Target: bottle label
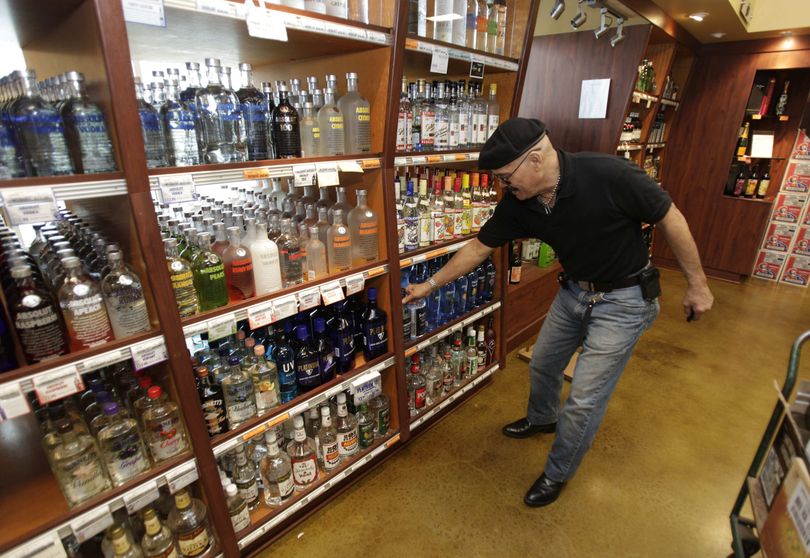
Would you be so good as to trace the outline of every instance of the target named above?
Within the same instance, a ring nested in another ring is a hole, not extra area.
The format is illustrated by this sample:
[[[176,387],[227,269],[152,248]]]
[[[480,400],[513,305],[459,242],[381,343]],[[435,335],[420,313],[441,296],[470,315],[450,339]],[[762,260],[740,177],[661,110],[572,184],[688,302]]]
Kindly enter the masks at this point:
[[[355,454],[358,449],[358,430],[355,428],[347,432],[337,432],[337,440],[339,452],[341,456],[349,456]]]
[[[181,554],[185,557],[193,557],[201,554],[206,550],[209,545],[209,535],[205,524],[201,524],[192,530],[184,532],[176,533],[177,539]]]
[[[360,224],[359,229],[359,239],[356,247],[361,255],[363,260],[368,263],[372,263],[378,259],[378,225],[376,221],[367,221]]]
[[[256,409],[254,401],[245,401],[243,402],[233,402],[227,406],[228,420],[233,425],[244,421],[256,415]]]
[[[405,235],[404,242],[406,250],[412,250],[417,248],[419,244],[419,221],[418,216],[405,217]]]
[[[250,525],[250,517],[248,507],[244,506],[240,512],[235,515],[231,515],[231,519],[234,531],[238,533],[240,531],[246,528]]]
[[[455,235],[455,213],[452,209],[447,211],[444,217],[445,224],[444,229],[445,237],[444,235],[444,240],[452,239]]]
[[[436,148],[446,148],[449,144],[449,124],[447,120],[435,121],[435,136],[434,141]]]
[[[271,409],[275,407],[280,403],[276,389],[276,384],[271,378],[263,378],[256,382],[255,383],[257,405],[259,410],[263,411]]]
[[[239,274],[252,274],[253,270],[253,266],[252,259],[249,258],[245,259],[233,260],[230,264],[231,270],[234,275]]]
[[[476,373],[479,367],[478,362],[478,355],[476,350],[476,354],[474,356],[470,355],[467,356],[466,367],[467,374],[472,375]]]
[[[398,114],[397,128],[396,135],[396,151],[406,151],[406,114],[401,111]]]
[[[733,192],[733,196],[740,196],[745,188],[747,183],[747,180],[743,178],[736,180],[735,185]]]
[[[76,504],[85,500],[97,494],[108,487],[106,476],[101,469],[95,452],[88,452],[77,459],[77,461],[69,464],[69,470],[61,469],[68,474],[63,486],[65,490],[67,498],[71,504]]]
[[[148,463],[142,451],[138,433],[134,432],[126,437],[126,439],[117,441],[118,445],[115,450],[115,455],[112,460],[108,464],[110,475],[116,484],[121,484],[148,468]]]
[[[488,124],[487,137],[489,137],[499,125],[499,114],[493,114],[488,116]]]
[[[333,469],[339,465],[340,461],[340,453],[337,440],[328,445],[321,446],[321,450],[322,452],[324,469],[328,471]]]
[[[151,328],[146,304],[140,292],[133,292],[124,294],[111,296],[106,299],[108,314],[115,337],[120,339],[146,331]]]
[[[243,500],[249,504],[257,500],[259,496],[259,492],[258,485],[253,477],[246,483],[237,483],[239,495],[243,498]]]
[[[316,459],[311,456],[310,457],[300,458],[291,458],[292,465],[293,479],[296,486],[305,486],[310,484],[316,480],[318,476],[318,468]]]
[[[427,148],[432,148],[434,144],[436,131],[435,113],[431,111],[426,111],[422,113],[422,123],[421,144]]]
[[[453,215],[453,236],[458,237],[462,235],[464,223],[463,216],[463,212],[456,210]]]
[[[279,491],[280,496],[282,500],[288,498],[293,494],[294,488],[294,484],[291,470],[284,475],[276,479],[276,483]]]
[[[103,300],[100,293],[89,297],[71,300],[62,303],[65,313],[66,324],[71,337],[73,350],[90,347],[107,341],[112,338],[112,331],[106,310],[103,305]],[[76,288],[85,286],[77,284]]]
[[[385,325],[384,323],[370,327],[366,326],[366,330],[364,334],[366,350],[371,355],[378,355],[384,353],[387,347],[387,337]]]
[[[446,223],[445,218],[443,214],[436,212],[431,213],[433,217],[432,238],[432,242],[439,242],[445,239],[446,233]]]
[[[142,131],[148,132],[161,133],[161,124],[159,119],[157,113],[146,109],[140,109],[139,114],[142,130]]]
[[[297,359],[295,363],[296,373],[296,377],[298,384],[301,388],[311,388],[320,385],[321,381],[320,377],[319,364],[317,356],[306,359]]]
[[[469,234],[472,230],[472,206],[468,206],[463,208],[462,215],[462,234],[465,235]]]
[[[51,305],[33,310],[18,312],[15,317],[14,324],[27,358],[36,362],[60,355],[65,353],[67,349],[59,320],[59,316]],[[42,299],[36,295],[28,295],[22,301],[23,305],[38,306]],[[36,301],[31,300],[26,304],[26,300],[31,296],[36,297]]]
[[[478,370],[479,372],[483,372],[486,367],[487,360],[486,349],[479,348],[477,352]]]
[[[449,128],[449,145],[451,148],[459,146],[459,122],[451,122]]]
[[[432,220],[429,213],[420,213],[419,219],[418,238],[419,246],[428,246],[431,242],[431,236]]]
[[[358,428],[359,446],[362,448],[366,448],[370,447],[373,443],[374,439],[374,422],[368,422],[368,423],[359,425]]]
[[[385,407],[377,411],[375,418],[375,426],[376,430],[379,435],[384,435],[388,432],[390,425],[390,407]]]
[[[207,399],[202,405],[202,410],[207,427],[209,436],[212,437],[227,431],[225,424],[226,418],[223,399]]]
[[[419,410],[425,406],[426,392],[426,388],[427,387],[423,386],[418,388],[414,391],[414,407]]]
[[[145,421],[146,425],[147,434],[150,438],[149,445],[150,451],[155,461],[161,461],[169,458],[179,453],[184,450],[186,446],[183,432],[180,428],[179,420],[175,419],[168,419],[160,422]]]
[[[521,278],[522,266],[515,266],[510,269],[510,282],[515,283],[519,283]]]

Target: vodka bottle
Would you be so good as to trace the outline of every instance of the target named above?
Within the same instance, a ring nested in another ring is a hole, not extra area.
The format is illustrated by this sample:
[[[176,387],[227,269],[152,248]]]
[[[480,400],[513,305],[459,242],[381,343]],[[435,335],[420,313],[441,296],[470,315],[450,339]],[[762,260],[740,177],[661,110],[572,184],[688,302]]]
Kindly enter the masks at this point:
[[[460,80],[457,85],[456,106],[458,117],[458,149],[465,149],[470,145],[469,132],[469,104],[467,99],[466,84],[465,80]],[[469,1],[474,3],[474,0]]]
[[[484,264],[485,274],[485,283],[483,289],[483,298],[484,302],[488,302],[493,299],[496,279],[496,269],[491,257],[488,257]]]
[[[318,462],[313,440],[307,437],[304,427],[303,417],[299,414],[293,418],[294,437],[287,447],[287,453],[290,457],[292,468],[292,472],[295,488],[301,490],[313,483],[318,479]]]
[[[436,94],[435,109],[435,140],[434,147],[436,151],[444,151],[449,149],[450,122],[448,104],[445,95],[445,85],[442,81],[438,83],[434,82],[434,90]]]
[[[65,74],[67,81],[69,98],[62,106],[60,111],[65,125],[65,135],[76,172],[81,173],[88,173],[111,172],[116,168],[112,145],[110,140],[103,113],[97,105],[89,101],[84,85],[84,76],[80,72],[70,71]]]
[[[421,112],[421,136],[420,140],[421,150],[426,151],[432,151],[435,149],[436,129],[436,107],[430,96],[430,85],[426,84],[424,80],[420,80],[420,95],[422,99],[420,104]]]
[[[358,431],[358,427],[354,417],[347,412],[346,393],[342,392],[337,394],[337,417],[335,425],[337,433],[338,450],[341,458],[349,457],[355,454],[359,450]]]
[[[329,472],[335,469],[340,464],[341,456],[337,436],[337,432],[332,423],[329,406],[326,405],[320,408],[321,418],[321,425],[318,432],[319,452],[319,461],[325,472]]]
[[[333,212],[333,223],[327,233],[327,254],[328,266],[330,274],[339,273],[351,269],[352,265],[352,241],[349,229],[343,222],[343,212],[340,208]]]
[[[498,10],[494,0],[487,0],[487,52],[495,53],[497,48]]]
[[[344,117],[342,112],[335,103],[335,91],[328,87],[325,91],[325,102],[318,112],[318,127],[320,131],[320,156],[342,155],[346,152],[345,147],[345,126]]]
[[[165,146],[166,144],[164,132],[158,110],[143,98],[143,87],[139,78],[135,78],[136,94],[136,98],[138,106],[139,117],[145,150],[146,163],[149,168],[156,168],[169,166],[168,153]]]
[[[477,29],[478,9],[479,9],[477,0],[466,0],[466,17],[465,40],[465,46],[468,48],[474,49],[478,48],[477,41]]]
[[[268,138],[269,134],[267,106],[264,95],[253,85],[252,70],[251,64],[240,63],[239,67],[242,86],[236,93],[245,122],[246,128],[248,160],[262,160],[269,159],[268,147],[269,143]]]
[[[313,327],[315,340],[314,342],[316,351],[318,355],[321,383],[325,383],[334,379],[336,371],[336,365],[335,348],[328,336],[326,332],[326,319],[321,317],[313,319]]]
[[[250,517],[248,504],[240,493],[238,488],[234,483],[228,482],[224,487],[226,497],[226,501],[231,522],[234,532],[238,533],[246,528],[250,525]]]
[[[193,277],[193,281],[198,297],[201,312],[227,305],[228,301],[228,296],[224,265],[221,257],[209,249],[211,234],[207,232],[197,235],[198,250],[190,263]]]
[[[207,367],[200,367],[195,370],[197,381],[197,388],[204,418],[209,436],[213,437],[228,431],[228,427],[227,416],[222,389],[213,379],[210,375]]]
[[[445,225],[445,233],[444,240],[450,240],[454,238],[455,234],[455,216],[456,210],[453,189],[453,176],[444,176],[444,205],[445,211],[444,215]]]
[[[174,534],[177,541],[180,555],[184,557],[196,557],[204,554],[216,545],[216,538],[207,518],[207,509],[203,502],[191,496],[189,488],[183,488],[174,494],[174,507],[169,513],[167,519],[167,525]]]
[[[459,316],[463,315],[466,311],[468,288],[468,280],[466,275],[462,275],[455,280],[455,302],[454,315]]]
[[[434,184],[434,189],[431,204],[432,229],[431,236],[433,242],[441,242],[445,240],[446,232],[445,209],[444,197],[442,196],[441,181],[437,178]]]
[[[261,460],[259,466],[264,492],[264,500],[266,505],[271,507],[280,505],[292,495],[294,490],[290,458],[284,453],[279,450],[276,432],[271,429],[265,432],[265,443],[267,447],[267,453]]]
[[[265,348],[262,344],[254,346],[254,353],[257,363],[251,373],[254,386],[258,412],[263,413],[279,405],[280,403],[280,397],[277,366],[273,361],[265,357]]]
[[[331,226],[334,220],[334,212],[340,209],[345,217],[351,211],[352,207],[347,201],[346,196],[346,188],[342,186],[338,186],[336,189],[337,202],[328,209],[328,219]]]
[[[321,378],[320,374],[318,353],[311,341],[307,325],[299,325],[296,329],[296,338],[298,342],[298,346],[295,356],[295,361],[296,379],[300,392],[305,392],[315,388],[321,385]]]
[[[496,55],[504,55],[507,48],[506,34],[507,26],[507,9],[506,0],[495,0],[496,19],[497,21],[495,45],[493,51]]]
[[[353,325],[352,317],[347,305],[347,301],[343,300],[335,304],[335,315],[334,319],[330,324],[330,332],[337,362],[337,374],[343,374],[354,369],[355,360],[354,323]]]
[[[489,91],[489,99],[487,102],[487,129],[484,141],[492,135],[499,124],[500,114],[500,106],[497,100],[497,83],[491,83]]]
[[[144,552],[145,558],[177,558],[177,551],[175,541],[171,530],[165,525],[161,521],[154,509],[150,507],[143,512],[144,535],[141,541],[141,546]]]
[[[379,257],[378,242],[378,217],[367,204],[367,191],[363,189],[356,190],[357,206],[348,213],[348,223],[351,236],[352,248],[352,265],[357,266],[366,265],[377,261]]]
[[[46,176],[72,174],[74,170],[70,157],[62,118],[56,109],[39,95],[34,71],[30,70],[24,73],[18,71],[16,75],[21,94],[7,109],[14,124],[23,155],[25,168],[29,176]]]
[[[290,84],[289,101],[292,106],[300,113],[302,101],[302,97],[300,87],[300,80],[296,78],[290,79]]]
[[[200,311],[199,299],[196,291],[194,287],[194,279],[192,270],[189,262],[178,255],[177,242],[174,238],[164,239],[164,245],[170,277],[179,313],[181,318],[193,316]]]
[[[274,95],[271,82],[261,82],[262,93],[264,98],[264,111],[267,116],[267,159],[273,159],[277,158],[274,140],[272,122],[272,115],[276,105],[274,99]]]
[[[320,240],[319,235],[320,230],[318,226],[311,226],[309,229],[310,239],[307,245],[307,280],[311,281],[320,279],[324,277],[328,274],[328,270],[326,250],[325,244]]]
[[[76,257],[67,257],[61,261],[66,274],[64,282],[59,289],[58,294],[59,303],[65,320],[71,351],[79,350],[103,344],[114,339],[108,316],[99,287],[94,281],[84,274],[80,260]]]
[[[325,249],[327,238],[327,232],[330,225],[329,220],[328,211],[328,207],[318,207],[318,220],[316,224],[318,228],[318,237],[320,241],[324,244],[324,249]],[[325,188],[320,190],[323,192],[326,190]]]
[[[195,102],[200,116],[204,148],[204,162],[209,163],[241,162],[248,160],[245,123],[238,99],[234,93],[222,83],[220,59],[208,58],[205,61],[208,71],[208,85],[199,91]]]
[[[478,362],[478,353],[476,345],[476,337],[475,328],[471,326],[467,331],[467,347],[465,350],[465,367],[466,375],[468,378],[477,374],[479,365]]]
[[[118,251],[108,253],[108,259],[110,271],[101,282],[101,290],[110,320],[115,338],[122,339],[151,329],[143,288],[140,279],[136,273],[124,263],[122,253]]]
[[[489,363],[487,356],[487,348],[485,338],[485,329],[483,325],[479,325],[477,335],[476,347],[478,359],[478,373],[483,373],[486,367]]]
[[[412,115],[410,128],[412,133],[409,141],[406,137],[406,142],[409,142],[413,151],[422,151],[422,146],[421,139],[422,135],[421,100],[419,96],[418,84],[410,83],[409,90],[410,107]]]
[[[356,72],[346,73],[347,83],[347,93],[338,100],[338,107],[343,115],[345,129],[345,153],[366,153],[371,151],[371,136],[370,105],[367,99],[360,95],[358,91],[358,80]]]
[[[228,227],[228,245],[223,255],[223,259],[228,290],[229,302],[236,302],[250,298],[255,295],[255,291],[253,259],[249,248],[242,245],[240,235],[240,227]]]
[[[407,381],[408,393],[408,405],[410,416],[416,415],[425,408],[426,401],[427,389],[425,377],[421,373],[421,369],[418,360],[413,360],[411,366]],[[418,355],[414,355],[414,359],[418,359]]]
[[[279,385],[281,400],[282,404],[290,401],[296,397],[298,393],[296,381],[294,358],[295,354],[294,350],[287,340],[286,333],[282,330],[278,330],[277,340],[272,352],[272,356],[273,360],[276,364],[279,376]]]
[[[412,139],[412,131],[411,127],[413,118],[413,114],[411,106],[411,102],[408,95],[408,83],[407,78],[403,75],[397,123],[396,142],[396,151],[401,152],[413,150]]]
[[[301,113],[300,129],[301,135],[302,157],[313,157],[320,155],[320,142],[321,136],[320,127],[315,108],[311,101],[306,101],[303,105]]]
[[[163,461],[179,454],[187,448],[185,432],[176,403],[166,400],[161,400],[162,391],[159,386],[151,386],[146,393],[153,403],[143,412],[142,421],[147,445],[154,461],[158,462]]]
[[[59,443],[53,450],[51,457],[52,465],[61,489],[69,505],[75,506],[110,488],[111,484],[103,465],[94,441],[90,436],[74,428],[69,419],[63,418],[57,421],[55,425],[59,438]]]
[[[169,82],[167,100],[160,108],[160,112],[164,134],[166,139],[169,162],[171,166],[185,166],[196,165],[200,163],[199,152],[199,145],[197,134],[196,116],[186,103],[179,99],[178,82],[174,80]]]
[[[363,350],[366,361],[369,361],[383,354],[387,351],[387,326],[386,313],[377,306],[377,289],[372,287],[367,290],[368,303],[362,317],[362,330],[364,342]]]
[[[274,108],[271,115],[272,135],[276,154],[276,158],[290,158],[301,157],[301,143],[298,113],[289,101],[286,83],[282,82],[278,87],[279,102]]]
[[[427,179],[423,176],[419,181],[418,216],[419,222],[418,228],[419,247],[427,247],[432,241],[431,235],[432,223],[430,203],[427,193]]]
[[[13,99],[17,94],[14,81],[7,78],[3,90],[3,98],[0,102],[0,178],[6,179],[25,176],[25,172],[23,156],[15,131],[15,124],[8,109]]]
[[[258,484],[256,481],[255,469],[253,463],[247,459],[246,451],[244,444],[238,444],[235,449],[235,462],[231,472],[235,484],[240,495],[251,509],[255,508],[259,503],[260,499],[260,494]]]
[[[48,291],[38,286],[33,279],[31,267],[24,265],[12,267],[10,273],[11,277],[14,282],[13,289],[7,296],[10,318],[16,330],[26,360],[30,363],[40,362],[68,353],[68,344],[63,322],[54,298]]]
[[[230,356],[228,360],[229,372],[222,381],[222,386],[229,426],[234,429],[257,414],[257,410],[253,384],[250,375],[239,366],[239,356]]]
[[[487,133],[488,129],[488,114],[489,106],[487,102],[483,97],[481,91],[482,84],[477,82],[475,92],[475,98],[478,123],[477,141],[478,145],[483,145],[488,137]]]
[[[448,43],[453,42],[453,21],[449,18],[454,10],[454,0],[434,0],[434,20],[433,39]]]
[[[461,192],[461,178],[456,177],[454,183],[453,208],[453,237],[458,238],[462,236],[464,224],[464,203],[463,196]]]
[[[404,241],[404,247],[405,251],[416,250],[419,246],[419,215],[416,198],[414,197],[413,184],[412,180],[408,180],[407,185],[406,196],[404,202],[403,215],[405,228]]]
[[[262,223],[256,225],[256,238],[249,246],[253,261],[253,273],[256,291],[256,295],[259,296],[280,290],[282,286],[281,271],[279,259],[279,252],[276,243],[269,239],[267,235],[267,225]]]
[[[396,177],[394,186],[395,190],[395,209],[397,221],[398,251],[401,255],[405,250],[405,231],[404,208],[403,201],[401,197],[400,182],[400,177]]]
[[[120,411],[118,402],[108,402],[103,405],[103,412],[107,419],[107,423],[98,431],[98,441],[102,455],[111,479],[115,486],[119,486],[149,468],[149,464],[140,434],[135,420],[127,417]]]
[[[298,239],[293,230],[291,219],[282,219],[281,224],[281,234],[277,240],[277,244],[279,253],[281,272],[281,277],[285,288],[299,284],[303,281],[303,260]]]
[[[427,303],[425,299],[414,299],[406,305],[410,316],[411,328],[411,339],[416,339],[428,333],[427,312]],[[428,280],[427,267],[424,263],[413,266],[408,277],[409,282],[415,284],[421,283]]]
[[[460,146],[460,112],[457,97],[457,86],[453,83],[449,83],[449,90],[448,119],[449,123],[448,146],[449,150],[457,150]]]

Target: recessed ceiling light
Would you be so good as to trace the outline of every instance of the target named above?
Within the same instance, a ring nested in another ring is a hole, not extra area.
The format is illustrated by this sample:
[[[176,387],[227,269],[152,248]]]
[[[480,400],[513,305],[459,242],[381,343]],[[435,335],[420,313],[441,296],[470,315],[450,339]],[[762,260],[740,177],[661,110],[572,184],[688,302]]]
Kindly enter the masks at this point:
[[[693,20],[698,22],[702,22],[709,14],[706,12],[698,12],[690,14],[689,13],[688,17]]]
[[[788,30],[786,31],[782,31],[781,34],[783,36],[788,37],[792,35],[793,33],[792,31]]]
[[[726,36],[726,33],[724,32],[714,32],[716,33],[711,33],[711,36],[715,38],[720,39]]]

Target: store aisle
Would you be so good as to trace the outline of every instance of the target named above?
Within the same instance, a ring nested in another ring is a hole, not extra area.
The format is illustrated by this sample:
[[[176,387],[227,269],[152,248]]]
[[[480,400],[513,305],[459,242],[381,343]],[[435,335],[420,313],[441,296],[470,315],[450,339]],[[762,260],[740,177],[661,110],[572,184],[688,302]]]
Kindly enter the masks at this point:
[[[523,415],[528,390],[527,365],[513,354],[489,386],[344,494],[279,540],[264,556],[382,556],[569,557],[726,556],[729,550],[728,514],[775,401],[773,379],[783,382],[790,344],[797,334],[810,326],[810,291],[756,281],[741,285],[712,281],[717,306],[707,319],[691,325],[684,321],[680,301],[685,283],[679,273],[663,271],[665,297],[660,318],[642,340],[617,389],[598,436],[577,475],[554,505],[534,510],[522,504],[523,493],[541,472],[552,438],[547,435],[528,440],[513,440],[500,435],[501,426]],[[810,377],[810,354],[806,354],[799,376]]]

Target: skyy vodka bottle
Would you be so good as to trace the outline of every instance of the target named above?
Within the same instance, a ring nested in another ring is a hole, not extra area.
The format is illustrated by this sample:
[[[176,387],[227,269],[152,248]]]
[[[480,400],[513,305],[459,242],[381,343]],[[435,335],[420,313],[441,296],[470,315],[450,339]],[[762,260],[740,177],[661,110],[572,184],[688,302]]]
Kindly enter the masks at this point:
[[[89,101],[84,86],[84,76],[80,72],[70,71],[65,74],[69,91],[69,97],[61,108],[61,114],[65,124],[65,132],[68,145],[76,172],[83,173],[97,173],[114,171],[116,167],[112,146],[102,111],[98,106]]]
[[[196,102],[203,134],[204,158],[206,163],[242,162],[248,159],[246,140],[245,123],[238,99],[234,93],[223,85],[221,79],[221,65],[219,59],[208,58],[204,61],[208,69],[208,85],[197,93]]]

